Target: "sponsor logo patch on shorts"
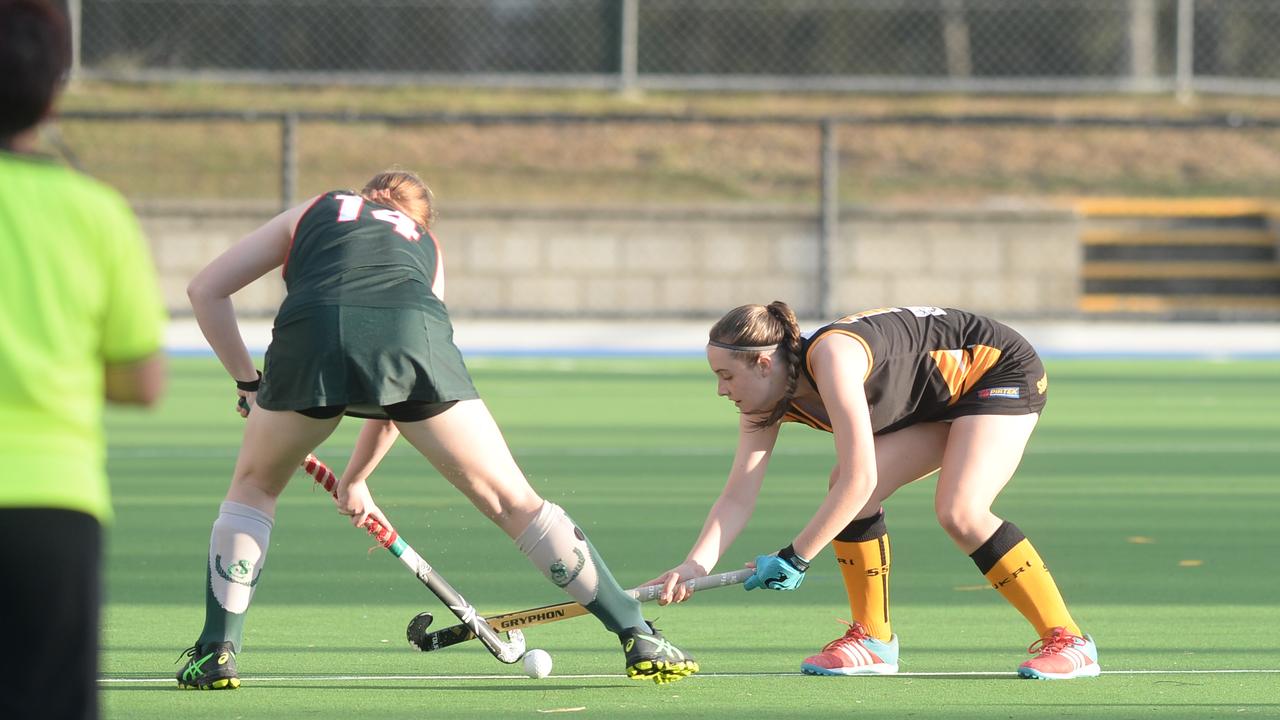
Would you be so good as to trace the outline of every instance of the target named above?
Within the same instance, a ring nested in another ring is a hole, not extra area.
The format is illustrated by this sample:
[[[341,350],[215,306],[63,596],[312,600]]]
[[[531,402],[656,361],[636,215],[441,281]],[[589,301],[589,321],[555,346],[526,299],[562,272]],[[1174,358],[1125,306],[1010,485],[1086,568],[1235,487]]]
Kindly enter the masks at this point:
[[[1019,399],[1021,396],[1021,388],[1016,386],[1011,387],[999,387],[983,389],[977,392],[977,396],[982,399],[992,398]]]

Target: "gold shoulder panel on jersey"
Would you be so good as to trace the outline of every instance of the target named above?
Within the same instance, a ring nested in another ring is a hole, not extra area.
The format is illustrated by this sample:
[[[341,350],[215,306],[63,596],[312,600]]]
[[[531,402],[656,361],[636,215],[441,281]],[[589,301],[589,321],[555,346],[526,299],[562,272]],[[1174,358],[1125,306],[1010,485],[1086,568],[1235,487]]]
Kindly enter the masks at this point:
[[[843,328],[830,327],[815,336],[810,342],[804,360],[809,376],[813,378],[813,371],[810,356],[815,346],[820,342],[833,334],[845,335],[853,338],[861,344],[867,354],[868,364],[862,380],[866,381],[870,374],[875,362],[874,354],[868,342],[854,331]]]

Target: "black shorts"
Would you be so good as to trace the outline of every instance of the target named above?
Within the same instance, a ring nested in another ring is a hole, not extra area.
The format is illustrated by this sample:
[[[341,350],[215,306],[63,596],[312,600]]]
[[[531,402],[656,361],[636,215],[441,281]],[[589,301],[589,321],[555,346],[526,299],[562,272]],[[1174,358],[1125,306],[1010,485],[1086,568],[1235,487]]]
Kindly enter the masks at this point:
[[[0,615],[4,624],[6,650],[0,653],[0,718],[98,718],[98,668],[101,592],[102,528],[96,517],[80,512],[57,509],[0,507],[0,574],[6,581],[0,595]],[[56,481],[52,478],[11,479],[24,482]]]
[[[338,405],[309,408],[295,411],[305,416],[317,419],[330,419],[344,414],[354,417],[370,419],[387,419],[400,422],[415,422],[427,419],[443,413],[455,405],[458,400],[439,403],[432,403],[417,401],[406,401],[389,405],[382,406],[378,409],[355,406]]]

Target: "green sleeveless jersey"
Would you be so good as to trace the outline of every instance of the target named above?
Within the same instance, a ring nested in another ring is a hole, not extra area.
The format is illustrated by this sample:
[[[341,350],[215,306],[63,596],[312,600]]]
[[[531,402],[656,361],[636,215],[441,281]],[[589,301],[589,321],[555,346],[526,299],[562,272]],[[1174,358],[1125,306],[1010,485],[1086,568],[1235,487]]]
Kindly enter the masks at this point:
[[[442,270],[438,245],[431,234],[402,213],[392,208],[370,202],[352,192],[334,191],[320,196],[299,220],[283,270],[287,294],[277,317],[285,318],[303,309],[319,306],[371,307],[443,311],[442,303],[432,292],[432,284]]]
[[[341,190],[323,194],[299,219],[283,272],[288,294],[276,316],[257,403],[268,410],[298,410],[342,405],[362,417],[382,417],[381,407],[406,401],[441,403],[478,397],[452,335],[452,327],[444,302],[431,291],[442,266],[438,245],[430,234],[400,212]]]

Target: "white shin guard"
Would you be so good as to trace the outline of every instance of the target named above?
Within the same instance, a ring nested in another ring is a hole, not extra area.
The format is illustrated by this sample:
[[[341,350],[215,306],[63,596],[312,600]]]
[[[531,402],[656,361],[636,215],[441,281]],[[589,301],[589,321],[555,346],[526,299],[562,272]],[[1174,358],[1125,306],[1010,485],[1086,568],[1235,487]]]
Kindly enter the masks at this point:
[[[209,574],[211,591],[221,606],[229,612],[243,614],[247,610],[264,564],[273,522],[272,517],[253,507],[225,500],[220,507],[220,514],[213,525],[209,548]]]
[[[599,590],[599,574],[593,554],[585,537],[561,507],[547,500],[531,523],[516,540],[517,546],[552,583],[563,589],[582,605],[588,605],[596,600]]]

